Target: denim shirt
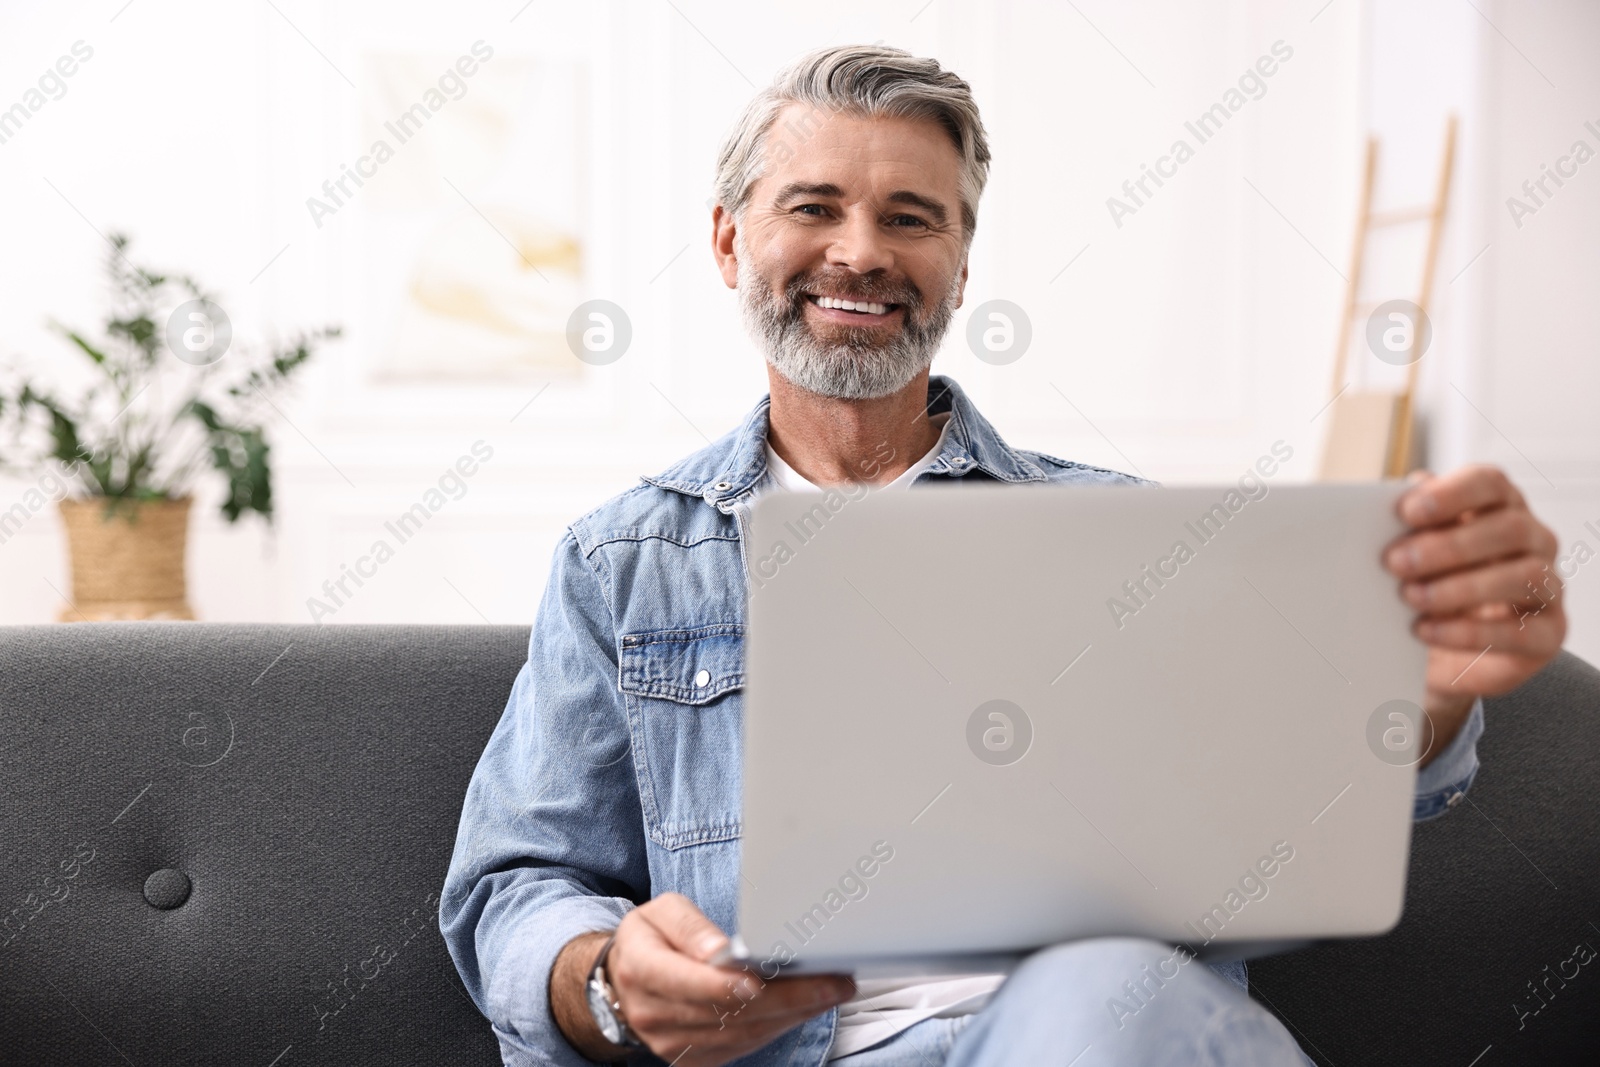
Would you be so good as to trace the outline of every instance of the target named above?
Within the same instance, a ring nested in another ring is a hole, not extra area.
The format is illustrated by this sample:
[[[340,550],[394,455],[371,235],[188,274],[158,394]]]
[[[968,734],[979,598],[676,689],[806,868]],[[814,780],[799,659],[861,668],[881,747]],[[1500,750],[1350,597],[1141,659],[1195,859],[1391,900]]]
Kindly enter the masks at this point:
[[[560,1035],[549,1007],[548,980],[557,952],[580,933],[613,929],[630,908],[664,892],[685,894],[724,932],[736,929],[741,821],[743,643],[748,562],[744,552],[748,505],[765,477],[769,400],[763,399],[735,431],[573,522],[558,547],[530,639],[529,654],[468,787],[440,909],[441,929],[468,992],[493,1025],[507,1063],[576,1065],[588,1062]],[[1154,485],[1143,479],[1008,446],[952,380],[936,375],[929,382],[929,413],[952,412],[942,452],[912,486],[956,484],[961,479],[1018,484]],[[1453,743],[1419,774],[1415,818],[1432,818],[1458,803],[1477,771],[1475,745],[1482,728],[1481,701]],[[744,1065],[822,1065],[833,1039],[836,1012],[830,1009],[737,1062]]]

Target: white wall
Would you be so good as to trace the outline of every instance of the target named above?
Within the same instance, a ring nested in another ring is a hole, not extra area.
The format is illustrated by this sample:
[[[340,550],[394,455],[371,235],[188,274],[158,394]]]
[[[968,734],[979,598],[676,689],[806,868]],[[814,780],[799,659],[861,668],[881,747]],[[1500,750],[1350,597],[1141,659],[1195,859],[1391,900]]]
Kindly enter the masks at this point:
[[[1431,423],[1430,464],[1437,471],[1476,461],[1497,464],[1509,473],[1560,539],[1569,592],[1569,649],[1600,662],[1600,562],[1579,566],[1577,556],[1600,551],[1600,503],[1600,361],[1595,340],[1600,308],[1593,295],[1600,287],[1600,165],[1585,165],[1532,216],[1513,217],[1507,198],[1527,199],[1520,187],[1582,140],[1600,154],[1600,133],[1584,129],[1586,120],[1600,128],[1600,74],[1592,61],[1600,35],[1600,9],[1577,0],[1535,5],[1502,2],[1466,5],[1447,0],[1410,0],[1405,4],[1370,3],[1366,120],[1384,141],[1380,183],[1395,203],[1430,197],[1442,115],[1454,110],[1462,120],[1456,186],[1435,289],[1436,349],[1424,364],[1422,401]]]
[[[11,207],[0,275],[0,349],[62,374],[72,359],[43,321],[94,322],[102,242],[91,227],[131,229],[145,258],[195,271],[221,290],[241,332],[333,321],[346,325],[274,427],[280,515],[272,535],[253,522],[229,529],[207,509],[195,524],[191,595],[203,618],[306,620],[306,600],[477,438],[493,443],[495,459],[335,617],[335,621],[529,621],[555,544],[569,519],[728,429],[764,390],[764,376],[708,255],[707,195],[715,148],[753,88],[801,51],[830,42],[880,40],[936,56],[973,82],[996,156],[964,308],[935,369],[957,376],[1013,442],[1174,482],[1228,478],[1282,437],[1297,449],[1286,476],[1304,479],[1314,469],[1337,319],[1364,124],[1386,119],[1413,88],[1379,76],[1387,42],[1407,35],[1359,3],[994,3],[814,3],[805,10],[714,2],[430,6],[281,0],[278,5],[119,4],[114,1],[7,13],[0,41],[1,94],[13,96],[78,38],[92,43],[96,58],[0,152],[0,193]],[[449,388],[380,384],[371,373],[389,327],[363,297],[361,201],[316,230],[303,202],[360,144],[356,84],[373,49],[457,52],[482,37],[502,56],[577,56],[588,68],[588,293],[622,303],[634,323],[634,345],[620,362],[553,383],[513,421],[542,382]],[[1582,332],[1575,308],[1547,302],[1594,279],[1593,244],[1540,246],[1531,223],[1462,279],[1485,287],[1446,314],[1495,408],[1470,395],[1559,484],[1592,467],[1594,421],[1574,389],[1540,388],[1505,311],[1538,307],[1540,380],[1563,370],[1580,385]],[[1265,86],[1139,210],[1115,226],[1105,201],[1159,156],[1277,40],[1294,50]],[[0,548],[0,622],[51,618],[67,585],[58,523],[46,513]],[[1497,113],[1468,130],[1464,186],[1479,189],[1453,218],[1444,274],[1465,250],[1457,228],[1483,216],[1505,182],[1485,172],[1515,164],[1493,146],[1511,142],[1535,168],[1578,123],[1552,121],[1553,142]],[[1493,31],[1458,19],[1438,44],[1409,53],[1419,70],[1443,63],[1459,95],[1533,88],[1484,41]],[[968,312],[992,297],[1020,303],[1033,320],[1033,349],[1005,368],[978,362],[962,341]],[[1576,3],[1518,23],[1524,51],[1548,58],[1582,100],[1580,57],[1595,35]],[[1463,428],[1435,388],[1451,458],[1503,458],[1491,436]],[[1550,209],[1548,231],[1594,225],[1595,198],[1576,186]],[[21,491],[15,480],[0,483],[0,503]],[[1432,105],[1415,120],[1434,134]]]
[[[1531,6],[1502,1],[1486,8],[1495,25],[1479,34],[1483,69],[1480,104],[1485,133],[1476,162],[1484,195],[1474,203],[1486,252],[1463,281],[1482,269],[1470,326],[1481,341],[1461,393],[1440,394],[1459,435],[1461,455],[1502,465],[1518,479],[1537,511],[1557,530],[1564,555],[1576,556],[1581,541],[1592,554],[1600,550],[1600,448],[1600,230],[1600,159],[1592,159],[1518,228],[1505,202],[1533,179],[1581,139],[1600,154],[1600,71],[1593,60],[1600,42],[1600,7],[1577,0]],[[1569,582],[1570,650],[1600,663],[1600,558],[1583,565]]]

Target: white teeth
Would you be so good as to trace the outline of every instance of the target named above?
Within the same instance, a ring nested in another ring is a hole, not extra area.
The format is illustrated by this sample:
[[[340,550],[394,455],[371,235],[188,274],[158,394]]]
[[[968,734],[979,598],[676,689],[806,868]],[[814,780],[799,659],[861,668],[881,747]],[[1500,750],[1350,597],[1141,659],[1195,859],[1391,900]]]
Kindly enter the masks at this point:
[[[853,301],[824,296],[818,296],[817,301],[818,305],[825,308],[839,309],[880,315],[888,313],[888,305],[863,301]]]

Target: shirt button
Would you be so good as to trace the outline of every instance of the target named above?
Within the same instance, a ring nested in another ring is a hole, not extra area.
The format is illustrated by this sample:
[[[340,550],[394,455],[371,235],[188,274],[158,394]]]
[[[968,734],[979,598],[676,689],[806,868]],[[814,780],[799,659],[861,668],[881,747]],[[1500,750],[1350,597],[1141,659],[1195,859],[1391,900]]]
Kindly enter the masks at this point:
[[[1446,801],[1447,807],[1452,809],[1458,806],[1461,801],[1465,798],[1464,792],[1456,791],[1449,796]]]
[[[963,457],[954,457],[951,461],[954,466],[963,466],[968,461]]]
[[[711,675],[709,671],[705,669],[700,669],[694,677],[694,685],[698,688],[702,688],[708,685],[711,679]]]
[[[712,488],[717,491],[725,491],[731,489],[731,483],[727,481],[719,481],[714,484]]]

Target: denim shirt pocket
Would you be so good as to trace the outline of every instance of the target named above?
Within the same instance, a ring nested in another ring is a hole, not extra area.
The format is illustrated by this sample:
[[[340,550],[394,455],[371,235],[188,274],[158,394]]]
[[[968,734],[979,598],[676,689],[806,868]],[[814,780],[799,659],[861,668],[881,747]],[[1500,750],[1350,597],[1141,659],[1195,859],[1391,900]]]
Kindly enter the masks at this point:
[[[619,685],[625,700],[646,829],[651,841],[667,849],[735,839],[740,836],[744,627],[737,623],[721,623],[690,629],[674,629],[622,635],[619,652]]]

